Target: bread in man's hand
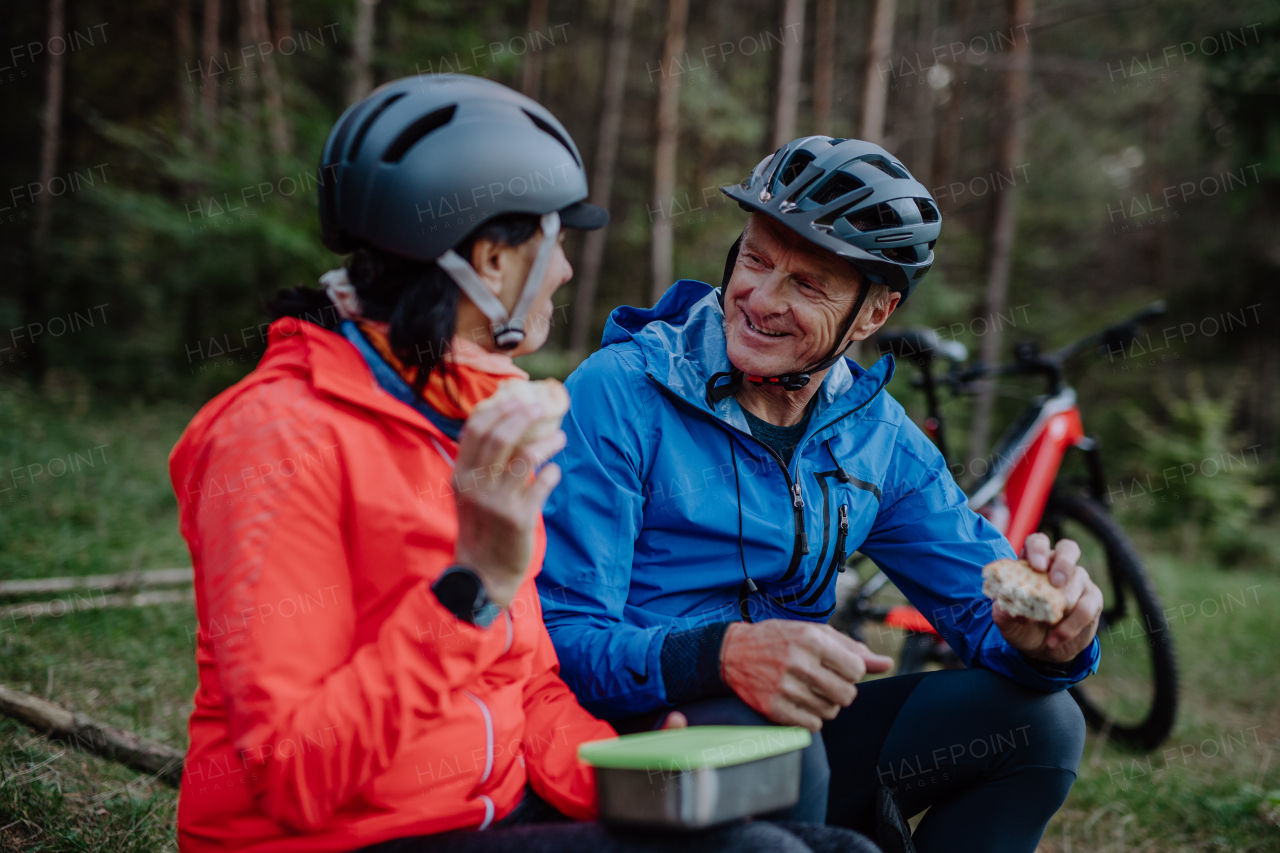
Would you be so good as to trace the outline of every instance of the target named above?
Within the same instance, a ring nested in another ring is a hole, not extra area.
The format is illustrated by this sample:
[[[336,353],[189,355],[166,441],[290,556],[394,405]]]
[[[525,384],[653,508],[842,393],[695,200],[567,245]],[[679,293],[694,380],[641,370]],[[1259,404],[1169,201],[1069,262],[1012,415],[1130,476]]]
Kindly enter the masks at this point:
[[[1027,561],[1002,559],[986,565],[983,570],[983,594],[999,602],[1003,610],[1013,616],[1021,616],[1037,621],[1054,624],[1061,620],[1066,608],[1066,600],[1062,590],[1052,585],[1046,573],[1034,570]]]
[[[532,381],[510,379],[502,382],[491,396],[477,404],[472,411],[474,415],[514,397],[526,403],[542,403],[545,411],[542,417],[529,426],[521,438],[521,445],[550,436],[559,429],[563,417],[569,410],[569,395],[560,382],[555,379]]]

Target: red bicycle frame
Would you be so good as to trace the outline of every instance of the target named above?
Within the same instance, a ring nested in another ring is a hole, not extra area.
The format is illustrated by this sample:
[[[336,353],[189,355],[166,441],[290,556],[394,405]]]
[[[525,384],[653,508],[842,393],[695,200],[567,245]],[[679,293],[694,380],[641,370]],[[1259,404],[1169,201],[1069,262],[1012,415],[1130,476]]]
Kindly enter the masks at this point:
[[[1067,387],[1043,401],[1028,428],[996,453],[987,477],[982,481],[968,502],[969,507],[988,519],[1005,535],[1016,553],[1021,553],[1026,537],[1038,528],[1051,490],[1066,451],[1073,446],[1086,446],[1090,440],[1085,436],[1074,389]],[[932,625],[913,607],[905,605],[891,608],[884,623],[908,631],[937,634]]]

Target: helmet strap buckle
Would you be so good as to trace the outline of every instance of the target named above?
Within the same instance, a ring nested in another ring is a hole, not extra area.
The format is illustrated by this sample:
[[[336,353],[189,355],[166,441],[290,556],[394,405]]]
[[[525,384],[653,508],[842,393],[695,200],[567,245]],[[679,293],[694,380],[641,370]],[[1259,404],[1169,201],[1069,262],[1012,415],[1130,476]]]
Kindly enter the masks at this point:
[[[463,292],[491,323],[490,331],[496,346],[503,351],[514,349],[522,343],[526,335],[526,319],[541,288],[560,230],[560,216],[554,211],[541,216],[542,237],[535,257],[513,311],[509,314],[501,301],[484,282],[469,262],[450,248],[435,261],[454,281]]]

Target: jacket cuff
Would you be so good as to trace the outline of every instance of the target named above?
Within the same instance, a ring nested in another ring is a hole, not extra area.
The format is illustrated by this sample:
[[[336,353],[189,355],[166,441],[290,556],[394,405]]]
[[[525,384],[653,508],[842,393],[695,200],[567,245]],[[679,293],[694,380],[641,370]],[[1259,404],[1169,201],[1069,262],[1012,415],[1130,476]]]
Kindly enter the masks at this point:
[[[673,705],[714,696],[725,695],[730,692],[721,679],[720,653],[724,635],[730,623],[722,622],[703,626],[695,629],[668,633],[660,652],[660,661],[663,683],[668,703]]]
[[[1065,663],[1056,663],[1031,657],[1020,651],[1019,654],[1025,662],[1039,673],[1052,678],[1066,678],[1076,669],[1078,657]]]
[[[1095,637],[1090,645],[1085,649],[1072,661],[1059,665],[1026,657],[1020,652],[1011,648],[1007,660],[1014,677],[1025,685],[1048,692],[1054,692],[1072,687],[1096,671],[1100,657],[1100,641]]]

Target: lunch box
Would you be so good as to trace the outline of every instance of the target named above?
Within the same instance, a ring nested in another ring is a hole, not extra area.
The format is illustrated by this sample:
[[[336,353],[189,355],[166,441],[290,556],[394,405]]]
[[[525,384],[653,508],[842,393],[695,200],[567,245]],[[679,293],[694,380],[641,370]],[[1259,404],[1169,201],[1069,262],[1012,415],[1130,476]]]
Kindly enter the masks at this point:
[[[752,815],[764,814],[796,805],[800,794],[801,750],[811,744],[811,734],[803,728],[767,726],[698,726],[642,733],[580,744],[579,757],[595,769],[600,819],[611,823],[653,828],[701,829]]]

